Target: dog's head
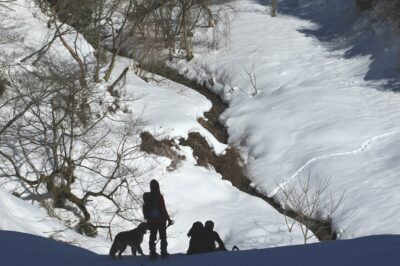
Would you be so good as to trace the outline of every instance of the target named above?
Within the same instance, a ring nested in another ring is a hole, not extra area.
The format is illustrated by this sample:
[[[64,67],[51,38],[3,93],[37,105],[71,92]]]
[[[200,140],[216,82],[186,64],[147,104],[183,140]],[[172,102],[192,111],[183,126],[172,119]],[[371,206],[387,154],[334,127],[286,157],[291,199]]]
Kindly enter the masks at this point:
[[[149,228],[147,223],[143,222],[139,224],[137,228],[141,233],[146,234],[146,232]]]

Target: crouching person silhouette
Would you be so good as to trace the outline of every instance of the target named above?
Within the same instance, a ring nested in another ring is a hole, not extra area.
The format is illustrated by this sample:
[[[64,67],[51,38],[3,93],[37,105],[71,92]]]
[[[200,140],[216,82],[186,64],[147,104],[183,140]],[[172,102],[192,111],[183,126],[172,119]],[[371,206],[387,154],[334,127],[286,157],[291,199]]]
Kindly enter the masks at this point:
[[[194,223],[193,224],[187,235],[189,238],[190,236],[189,247],[187,253],[187,255],[191,255],[193,254],[206,252],[206,244],[203,224],[198,221]]]
[[[150,185],[150,192],[144,193],[143,198],[144,205],[143,206],[143,213],[144,217],[147,221],[149,227],[150,233],[149,241],[150,259],[155,260],[158,254],[156,252],[156,245],[157,233],[159,234],[161,245],[161,258],[165,258],[169,256],[167,249],[167,238],[166,234],[167,224],[168,221],[168,226],[173,224],[173,222],[170,218],[165,206],[165,202],[163,197],[160,191],[159,183],[155,180],[151,180]]]
[[[206,251],[206,252],[219,251],[225,251],[228,249],[226,249],[224,244],[219,235],[217,232],[213,230],[214,228],[214,222],[210,220],[206,222],[204,228],[205,247]],[[216,246],[216,241],[218,244],[218,249]]]

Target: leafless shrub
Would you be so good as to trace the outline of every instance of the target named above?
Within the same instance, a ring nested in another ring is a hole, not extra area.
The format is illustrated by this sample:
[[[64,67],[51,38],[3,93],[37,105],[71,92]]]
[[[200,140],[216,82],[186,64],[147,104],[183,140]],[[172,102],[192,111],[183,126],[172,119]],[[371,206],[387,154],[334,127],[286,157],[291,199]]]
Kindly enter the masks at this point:
[[[252,64],[251,68],[249,68],[244,65],[243,66],[243,67],[245,74],[243,77],[250,85],[251,89],[250,87],[251,95],[253,96],[257,95],[258,91],[257,84],[257,80],[256,69],[254,64]]]
[[[295,219],[291,219],[285,214],[285,220],[289,233],[293,230],[294,225],[297,224],[300,226],[303,236],[304,244],[315,234],[313,233],[308,226],[313,218],[322,222],[326,221],[330,222],[333,214],[337,212],[339,208],[344,202],[344,193],[337,198],[333,197],[332,193],[329,191],[330,179],[326,179],[324,180],[318,177],[312,177],[309,172],[307,179],[291,183],[281,188],[279,192],[278,197],[281,202],[284,209],[288,211],[292,211],[296,214]],[[319,228],[323,230],[324,223],[322,223]]]

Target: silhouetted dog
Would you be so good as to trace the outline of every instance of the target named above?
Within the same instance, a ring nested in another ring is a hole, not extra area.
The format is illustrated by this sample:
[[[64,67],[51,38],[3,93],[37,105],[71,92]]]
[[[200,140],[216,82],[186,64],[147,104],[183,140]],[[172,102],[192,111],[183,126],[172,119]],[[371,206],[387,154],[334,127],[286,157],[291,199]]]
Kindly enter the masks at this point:
[[[204,231],[204,227],[202,223],[198,221],[194,223],[193,224],[187,235],[190,237],[189,248],[187,252],[188,255],[206,252],[207,249],[205,239]]]
[[[138,227],[132,230],[128,231],[121,232],[117,234],[112,245],[110,249],[109,255],[114,259],[115,259],[115,254],[119,251],[118,255],[121,260],[122,256],[123,251],[124,252],[128,245],[131,246],[132,254],[134,256],[136,256],[136,250],[139,254],[144,255],[140,245],[142,243],[144,234],[145,234],[148,229],[148,227],[147,223],[141,223]]]

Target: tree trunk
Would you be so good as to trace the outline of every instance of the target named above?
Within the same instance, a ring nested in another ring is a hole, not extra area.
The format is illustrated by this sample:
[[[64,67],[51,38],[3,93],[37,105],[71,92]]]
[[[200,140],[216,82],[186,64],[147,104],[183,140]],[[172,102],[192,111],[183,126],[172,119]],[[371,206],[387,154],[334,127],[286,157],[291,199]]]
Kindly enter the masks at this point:
[[[277,15],[278,6],[277,1],[279,0],[272,0],[271,3],[271,15],[272,17],[276,17]]]
[[[193,53],[191,47],[190,41],[188,35],[187,15],[187,9],[186,2],[184,2],[182,6],[182,25],[183,37],[184,47],[186,51],[186,56],[187,60],[191,60],[193,57]]]

